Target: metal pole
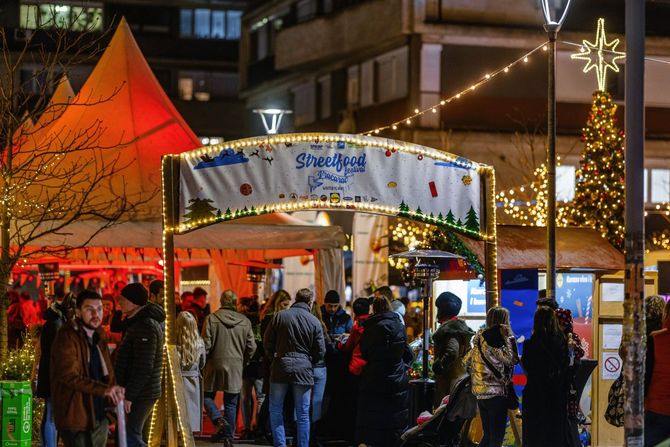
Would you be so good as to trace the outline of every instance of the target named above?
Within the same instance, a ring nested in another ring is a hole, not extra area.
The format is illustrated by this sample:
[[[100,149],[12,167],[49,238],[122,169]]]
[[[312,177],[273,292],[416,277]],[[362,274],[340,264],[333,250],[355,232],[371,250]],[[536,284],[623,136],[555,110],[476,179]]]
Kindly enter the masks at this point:
[[[431,305],[432,291],[432,287],[433,277],[426,279],[425,290],[423,301],[423,324],[424,332],[422,348],[423,352],[422,359],[422,377],[426,382],[429,378],[429,370],[428,372],[429,364],[428,360],[429,354],[429,339],[430,335],[429,318],[429,309]]]
[[[556,67],[556,39],[560,25],[556,23],[547,23],[544,27],[548,35],[548,99],[547,122],[547,212],[546,220],[547,234],[546,283],[546,294],[547,298],[555,299],[556,279],[556,186],[555,180],[556,176],[555,172],[556,158],[556,91],[555,87]]]
[[[644,304],[644,198],[643,180],[644,176],[644,66],[645,44],[645,2],[638,0],[626,0],[626,10],[625,125],[625,259],[626,266],[624,283],[625,287],[623,339],[625,357],[623,370],[624,376],[624,424],[625,446],[636,447],[644,445],[644,390],[646,335]]]

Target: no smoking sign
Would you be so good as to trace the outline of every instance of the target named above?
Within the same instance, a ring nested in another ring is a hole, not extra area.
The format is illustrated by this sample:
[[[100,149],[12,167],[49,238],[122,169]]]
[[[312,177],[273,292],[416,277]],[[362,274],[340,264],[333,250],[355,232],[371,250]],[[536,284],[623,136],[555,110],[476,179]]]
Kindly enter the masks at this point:
[[[622,361],[617,352],[603,352],[602,366],[601,371],[602,371],[601,375],[602,379],[607,380],[612,380],[617,379],[621,372]]]

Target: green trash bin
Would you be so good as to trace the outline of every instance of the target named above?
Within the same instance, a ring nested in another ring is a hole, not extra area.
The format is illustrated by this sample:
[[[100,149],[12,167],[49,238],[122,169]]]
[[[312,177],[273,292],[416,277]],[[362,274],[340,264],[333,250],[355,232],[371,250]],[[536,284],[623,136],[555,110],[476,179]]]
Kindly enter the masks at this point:
[[[30,447],[32,440],[32,391],[30,382],[4,381],[0,381],[0,405],[2,410],[1,415],[1,447]]]

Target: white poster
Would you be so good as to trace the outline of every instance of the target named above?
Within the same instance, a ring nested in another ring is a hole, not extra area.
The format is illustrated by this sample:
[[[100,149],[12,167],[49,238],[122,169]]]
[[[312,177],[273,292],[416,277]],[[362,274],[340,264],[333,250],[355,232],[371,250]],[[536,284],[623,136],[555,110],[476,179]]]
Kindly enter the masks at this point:
[[[484,166],[451,154],[413,144],[381,138],[339,134],[297,134],[241,140],[188,152],[180,155],[179,231],[186,231],[194,227],[244,216],[279,211],[327,208],[364,211],[406,216],[444,225],[478,237],[482,231],[481,174]]]
[[[602,380],[614,380],[620,376],[622,365],[622,360],[617,352],[603,352],[602,358],[601,375]]]
[[[621,343],[622,337],[622,324],[603,324],[602,349],[618,349]]]
[[[624,283],[603,282],[601,285],[601,300],[604,302],[620,302],[624,301]]]
[[[353,298],[364,297],[370,294],[367,290],[372,286],[376,288],[383,285],[388,285],[388,217],[378,215],[357,213],[354,217],[353,222]]]
[[[297,291],[303,288],[307,288],[315,292],[315,278],[313,257],[310,255],[295,257],[288,257],[283,259],[283,281],[282,288],[286,290],[290,294],[293,300]]]

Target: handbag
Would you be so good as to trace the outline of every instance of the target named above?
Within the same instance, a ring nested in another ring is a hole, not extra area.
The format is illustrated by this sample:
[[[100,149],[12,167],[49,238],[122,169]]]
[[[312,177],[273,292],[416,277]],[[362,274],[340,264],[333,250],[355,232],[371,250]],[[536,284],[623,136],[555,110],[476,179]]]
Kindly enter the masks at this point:
[[[515,410],[519,408],[519,400],[511,380],[507,379],[505,382],[505,393],[507,408],[511,410]],[[478,348],[482,359],[488,368],[495,376],[499,380],[507,377],[510,374],[505,374],[505,375],[496,369],[492,363],[487,359],[481,347],[481,343],[478,343]]]
[[[623,375],[620,375],[612,384],[608,393],[608,404],[604,415],[607,422],[616,427],[622,427],[624,422],[624,408]]]

